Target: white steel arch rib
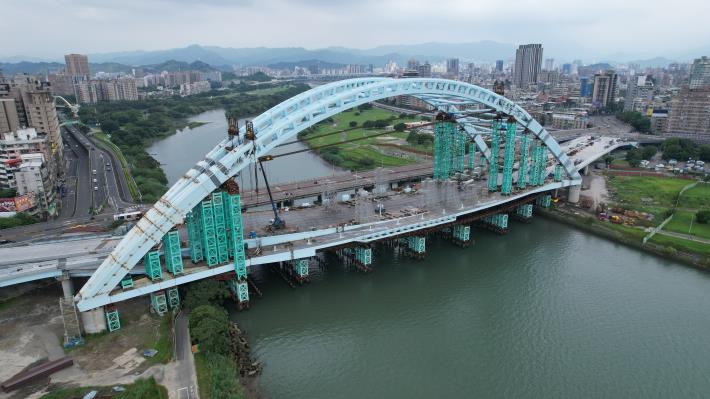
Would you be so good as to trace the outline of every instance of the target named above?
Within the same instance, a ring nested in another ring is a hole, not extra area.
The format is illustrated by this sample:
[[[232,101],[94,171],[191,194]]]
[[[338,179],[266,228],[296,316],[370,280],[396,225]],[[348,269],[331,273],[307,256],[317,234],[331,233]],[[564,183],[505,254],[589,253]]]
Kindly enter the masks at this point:
[[[224,139],[164,194],[123,239],[104,261],[76,296],[80,310],[88,310],[83,304],[86,299],[108,295],[120,281],[171,228],[182,221],[185,214],[228,179],[247,167],[254,159],[250,153],[254,148],[256,157],[266,155],[280,144],[294,138],[299,132],[329,117],[362,104],[399,95],[410,95],[432,100],[435,106],[445,109],[457,103],[479,103],[493,110],[515,118],[519,125],[541,140],[565,170],[569,180],[566,185],[579,183],[581,177],[572,163],[551,135],[523,109],[504,97],[477,86],[462,82],[442,79],[424,78],[399,79],[387,78],[361,78],[335,82],[314,88],[293,97],[264,112],[253,120],[256,139],[253,143],[244,141],[245,127],[241,128],[236,139]],[[485,142],[474,126],[462,118],[460,122],[484,153],[488,154]]]

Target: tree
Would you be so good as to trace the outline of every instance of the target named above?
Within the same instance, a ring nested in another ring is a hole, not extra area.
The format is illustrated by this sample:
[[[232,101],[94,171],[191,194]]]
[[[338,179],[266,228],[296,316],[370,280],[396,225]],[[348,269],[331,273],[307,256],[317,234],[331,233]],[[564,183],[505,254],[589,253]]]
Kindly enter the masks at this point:
[[[661,150],[663,153],[663,159],[666,160],[672,159],[683,160],[690,158],[696,158],[698,155],[700,150],[696,143],[690,139],[676,138],[671,138],[664,141],[661,145]]]
[[[366,103],[359,106],[358,107],[359,110],[362,111],[372,109],[373,107],[371,103]]]
[[[203,305],[192,310],[189,317],[189,325],[191,337],[199,343],[200,350],[209,353],[228,354],[230,350],[229,323],[228,315],[226,311],[211,305]]]
[[[119,130],[120,126],[118,122],[117,122],[112,119],[106,119],[101,122],[101,128],[104,132],[108,134],[112,134]]]
[[[186,307],[193,309],[205,305],[221,305],[225,299],[229,297],[229,292],[224,282],[212,279],[203,279],[188,286],[184,301],[183,302]]]
[[[410,132],[408,135],[406,140],[411,144],[417,144],[419,135],[417,131],[414,129],[410,131]]]
[[[701,146],[700,146],[698,155],[699,159],[706,162],[710,162],[710,145],[703,145]]]
[[[375,122],[370,120],[366,120],[362,125],[364,128],[369,129],[373,128],[375,124]]]
[[[701,210],[696,213],[696,218],[697,222],[702,224],[706,224],[710,222],[710,210]]]
[[[641,150],[642,158],[643,159],[649,160],[650,159],[656,154],[658,150],[656,146],[650,145],[646,146]]]
[[[635,148],[634,148],[626,152],[626,160],[629,164],[629,165],[633,167],[637,167],[642,159],[642,155],[640,150]]]
[[[402,132],[406,129],[406,125],[403,123],[399,123],[395,125],[394,126],[395,131]]]
[[[356,127],[358,124],[358,122],[356,121],[350,121],[349,124],[350,127]]]

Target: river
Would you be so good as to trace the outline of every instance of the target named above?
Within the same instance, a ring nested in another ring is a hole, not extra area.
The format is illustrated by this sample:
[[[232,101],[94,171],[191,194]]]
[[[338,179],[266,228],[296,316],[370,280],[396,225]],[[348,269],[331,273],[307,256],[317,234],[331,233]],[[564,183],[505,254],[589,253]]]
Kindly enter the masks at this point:
[[[247,333],[254,356],[265,365],[258,384],[267,398],[444,398],[467,397],[496,398],[702,398],[710,393],[710,274],[628,248],[536,216],[531,224],[512,223],[510,233],[504,236],[473,229],[474,246],[462,250],[438,238],[427,242],[428,257],[420,262],[400,257],[383,247],[375,253],[374,272],[366,275],[343,267],[331,260],[324,273],[311,266],[312,284],[292,289],[270,272],[257,272],[256,279],[265,297],[253,300],[252,310],[231,315]],[[321,163],[320,173],[327,173],[328,166]],[[301,176],[301,169],[292,171],[292,175]]]
[[[168,179],[168,184],[172,185],[217,144],[227,136],[227,123],[224,110],[219,109],[205,112],[189,118],[189,122],[202,122],[206,124],[193,128],[187,127],[164,139],[155,142],[146,149],[161,165]],[[278,158],[264,164],[270,184],[274,184],[327,176],[341,171],[309,152],[305,152],[286,157]],[[250,173],[245,173],[237,180],[242,188],[252,188],[255,182],[253,168]],[[308,148],[305,144],[295,143],[278,148],[273,154],[277,154]],[[262,176],[260,172],[259,177],[259,185],[264,186]],[[245,119],[240,119],[238,124],[243,125]]]

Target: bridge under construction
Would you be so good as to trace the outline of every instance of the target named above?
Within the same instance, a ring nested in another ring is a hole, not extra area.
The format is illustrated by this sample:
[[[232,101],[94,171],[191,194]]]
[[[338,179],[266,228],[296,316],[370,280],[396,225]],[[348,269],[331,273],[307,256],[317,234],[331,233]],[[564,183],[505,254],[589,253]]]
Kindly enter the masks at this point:
[[[504,234],[511,219],[530,220],[536,207],[549,207],[553,192],[566,187],[571,203],[579,200],[580,170],[617,147],[634,144],[604,137],[579,137],[560,146],[543,127],[510,100],[477,86],[450,80],[369,78],[340,81],[312,89],[274,107],[241,128],[232,127],[226,139],[211,151],[160,199],[122,239],[96,238],[91,242],[78,240],[64,243],[69,248],[74,245],[94,246],[93,254],[81,251],[61,259],[51,255],[39,260],[42,250],[25,257],[9,254],[1,264],[23,265],[3,278],[7,281],[27,281],[31,275],[62,277],[90,275],[90,279],[73,298],[87,333],[121,328],[117,302],[148,294],[154,311],[160,314],[179,303],[178,285],[214,276],[226,279],[241,309],[250,306],[249,273],[260,265],[274,265],[296,283],[308,279],[309,263],[323,251],[332,251],[345,262],[367,272],[377,268],[372,249],[378,241],[397,246],[415,258],[425,256],[427,235],[434,232],[450,238],[457,246],[468,246],[472,241],[471,226],[479,226]],[[416,96],[439,110],[433,124],[434,148],[433,161],[400,168],[384,169],[267,187],[268,195],[257,191],[240,192],[234,178],[243,173],[265,173],[263,163],[270,159],[269,152],[302,130],[340,112],[367,102],[399,95]],[[67,282],[68,296],[73,291]]]

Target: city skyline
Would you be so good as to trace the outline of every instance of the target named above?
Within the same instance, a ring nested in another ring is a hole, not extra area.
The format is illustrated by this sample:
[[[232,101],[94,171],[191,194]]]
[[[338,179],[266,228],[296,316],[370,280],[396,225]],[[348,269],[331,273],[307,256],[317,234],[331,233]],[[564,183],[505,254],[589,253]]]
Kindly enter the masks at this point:
[[[23,41],[6,43],[0,57],[55,59],[68,52],[95,54],[110,52],[178,48],[196,43],[233,48],[274,47],[300,47],[318,49],[339,46],[356,49],[369,49],[388,44],[409,44],[433,42],[457,43],[489,40],[505,44],[544,43],[547,56],[557,58],[620,59],[664,57],[690,59],[707,49],[703,44],[710,42],[710,30],[706,29],[702,19],[708,6],[699,1],[682,0],[669,9],[634,1],[621,4],[604,1],[592,7],[570,7],[569,3],[555,0],[518,5],[502,9],[493,1],[478,2],[474,5],[452,0],[436,6],[452,12],[434,12],[426,1],[398,2],[323,2],[316,0],[295,3],[282,1],[232,3],[218,0],[195,5],[179,0],[164,0],[148,3],[129,1],[118,6],[89,0],[48,2],[41,0],[29,0],[35,7],[17,4],[3,4],[7,20],[0,29],[0,34],[8,35],[22,30],[22,23],[29,18],[42,19],[45,29],[27,30]],[[302,23],[308,23],[309,29],[297,29]],[[367,29],[363,29],[363,18],[368,20]],[[373,5],[381,12],[371,13]],[[52,30],[53,34],[48,37],[45,32]],[[700,12],[688,13],[689,8]],[[649,31],[646,26],[656,27]]]

